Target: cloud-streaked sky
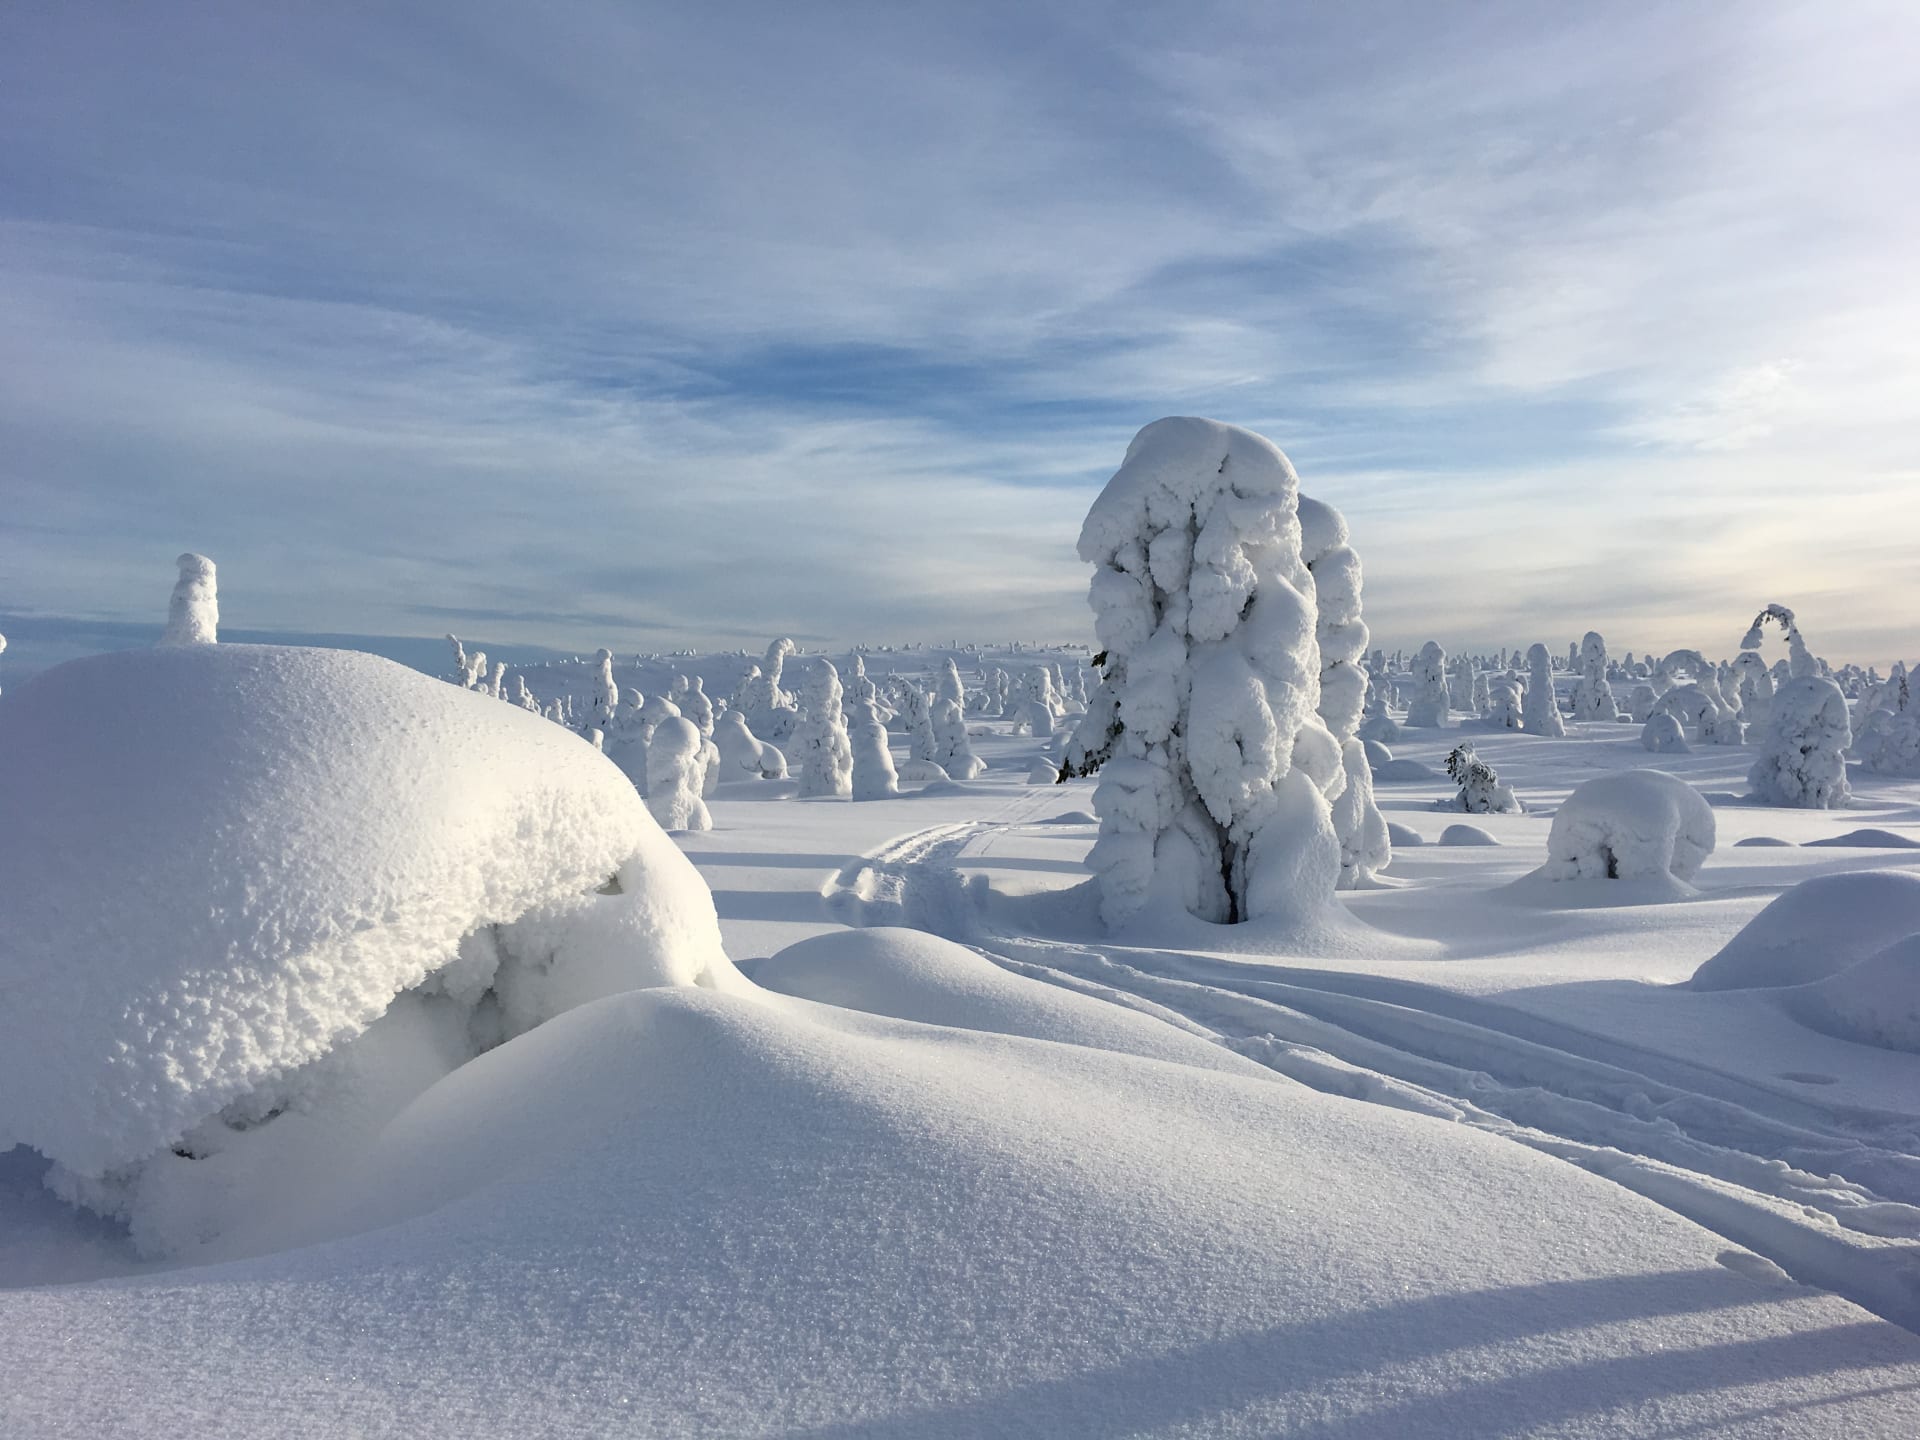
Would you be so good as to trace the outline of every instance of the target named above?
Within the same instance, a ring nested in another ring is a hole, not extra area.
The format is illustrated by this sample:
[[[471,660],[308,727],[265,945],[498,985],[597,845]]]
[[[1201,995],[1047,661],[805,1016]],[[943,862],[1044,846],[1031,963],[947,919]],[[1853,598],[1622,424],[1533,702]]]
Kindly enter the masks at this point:
[[[1139,426],[1165,413],[1202,413],[1261,429],[1290,453],[1307,489],[1346,510],[1366,567],[1368,620],[1385,643],[1556,644],[1597,626],[1619,647],[1730,650],[1762,601],[1788,602],[1824,654],[1877,662],[1920,654],[1920,15],[1914,4],[912,4],[337,3],[235,4],[8,4],[0,22],[0,612],[158,625],[180,549],[216,557],[227,619],[245,627],[412,635],[454,630],[563,647],[757,646],[777,631],[811,639],[1082,638],[1090,628],[1074,541],[1085,508]]]

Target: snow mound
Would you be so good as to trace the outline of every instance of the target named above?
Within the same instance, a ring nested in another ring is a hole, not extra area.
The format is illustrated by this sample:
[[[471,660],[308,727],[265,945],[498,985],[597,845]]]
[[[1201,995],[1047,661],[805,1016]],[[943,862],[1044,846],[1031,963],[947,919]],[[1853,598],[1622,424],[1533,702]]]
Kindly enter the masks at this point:
[[[1825,979],[1787,992],[1785,999],[1789,1012],[1802,1023],[1835,1037],[1889,1049],[1920,1052],[1920,933],[1916,933]]]
[[[1464,823],[1456,823],[1447,826],[1442,832],[1437,843],[1443,846],[1496,846],[1502,843],[1492,834],[1481,827]]]
[[[1734,848],[1747,847],[1790,848],[1794,843],[1777,837],[1761,835],[1744,838],[1734,842]]]
[[[1396,848],[1421,846],[1426,843],[1421,833],[1409,826],[1396,822],[1389,822],[1388,828],[1391,842]]]
[[[1548,860],[1541,873],[1553,880],[1641,880],[1668,877],[1681,882],[1690,881],[1715,846],[1716,828],[1712,809],[1693,787],[1670,775],[1652,770],[1631,770],[1601,776],[1582,783],[1567,798],[1554,817],[1548,840]]]
[[[1892,943],[1920,931],[1920,876],[1897,872],[1871,871],[1811,877],[1776,898],[1694,973],[1690,987],[1703,991],[1804,985],[1827,978],[1871,956]]]
[[[1206,1068],[1260,1075],[1263,1069],[1213,1042],[1118,1005],[1013,974],[972,949],[923,931],[877,927],[818,936],[792,945],[757,965],[753,980],[766,989],[847,1009],[912,1021],[1082,1045]]]
[[[1441,778],[1440,773],[1425,763],[1407,758],[1389,759],[1373,769],[1373,777],[1376,783],[1417,783]]]
[[[101,655],[54,668],[0,700],[0,814],[0,991],[0,1149],[23,1142],[86,1177],[158,1152],[268,1078],[310,1063],[368,1028],[398,996],[454,961],[464,935],[600,887],[621,867],[646,886],[652,932],[699,967],[725,963],[709,894],[616,767],[574,734],[514,707],[366,654],[310,648],[202,644]]]
[[[1714,1434],[1837,1434],[1902,1435],[1920,1342],[1831,1296],[1720,1263],[1726,1242],[1608,1180],[1475,1128],[1324,1095],[1296,1084],[1015,1037],[931,1028],[779,998],[658,989],[612,997],[571,1012],[455,1071],[391,1124],[344,1219],[360,1233],[218,1268],[0,1294],[10,1373],[0,1392],[0,1432],[48,1434],[48,1416],[75,1416],[70,1434],[99,1433],[104,1414],[157,1434],[680,1435],[1210,1437]]]
[[[1898,849],[1920,849],[1920,840],[1879,828],[1861,828],[1836,836],[1804,842],[1805,847],[1867,848]]]

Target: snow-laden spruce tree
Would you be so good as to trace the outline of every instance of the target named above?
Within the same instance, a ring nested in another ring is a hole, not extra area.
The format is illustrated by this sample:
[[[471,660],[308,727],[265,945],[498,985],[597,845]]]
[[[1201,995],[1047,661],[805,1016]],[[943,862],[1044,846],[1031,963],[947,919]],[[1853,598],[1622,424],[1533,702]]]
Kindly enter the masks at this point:
[[[1740,644],[1743,651],[1758,650],[1766,622],[1778,623],[1788,639],[1790,676],[1773,693],[1762,751],[1747,776],[1755,798],[1761,803],[1802,808],[1843,808],[1851,799],[1844,754],[1852,742],[1850,710],[1844,694],[1833,680],[1820,673],[1820,664],[1805,645],[1792,611],[1774,603],[1761,611]]]
[[[683,716],[675,715],[659,721],[647,743],[646,768],[648,786],[645,803],[657,822],[666,830],[703,831],[712,829],[711,817],[702,797],[703,780],[702,741],[697,727]]]
[[[1460,654],[1453,657],[1448,667],[1448,695],[1450,710],[1464,714],[1474,714],[1473,695],[1475,669],[1471,656]]]
[[[1488,686],[1488,702],[1482,717],[1491,728],[1519,730],[1524,726],[1523,705],[1523,686],[1518,676],[1510,670],[1491,677]]]
[[[189,552],[177,557],[178,580],[170,598],[168,619],[160,645],[171,646],[217,643],[218,618],[216,568],[214,562],[204,556]]]
[[[1334,826],[1342,849],[1341,889],[1368,886],[1391,859],[1391,844],[1385,821],[1374,798],[1371,769],[1359,731],[1369,688],[1368,674],[1362,667],[1370,636],[1362,614],[1362,567],[1343,515],[1332,506],[1302,494],[1296,502],[1302,530],[1302,556],[1314,585],[1317,643],[1321,661],[1318,715],[1341,749],[1345,785],[1329,795]]]
[[[1437,808],[1460,810],[1469,813],[1522,813],[1524,809],[1510,786],[1500,781],[1494,769],[1477,755],[1470,742],[1462,742],[1449,753],[1446,762],[1446,774],[1462,787],[1451,802],[1441,802]]]
[[[1325,792],[1345,781],[1340,749],[1317,715],[1320,669],[1312,579],[1302,558],[1296,473],[1281,451],[1254,432],[1204,419],[1171,418],[1144,427],[1087,515],[1077,551],[1096,570],[1090,592],[1105,676],[1067,758],[1100,768],[1094,803],[1102,828],[1089,860],[1098,878],[1103,919],[1121,925],[1152,902],[1221,923],[1283,913],[1302,919],[1330,903],[1340,875],[1340,845]]]
[[[595,660],[596,672],[593,690],[590,724],[607,736],[616,729],[620,712],[620,693],[612,672],[613,656],[609,649],[602,648],[596,651]]]
[[[856,801],[881,799],[899,794],[898,777],[890,751],[887,730],[878,715],[873,699],[855,700],[848,708],[848,731],[851,756],[851,798]]]
[[[783,741],[791,734],[798,716],[793,695],[781,688],[785,661],[796,649],[789,638],[781,637],[770,643],[757,674],[751,674],[743,689],[738,706],[756,735],[776,742]]]
[[[1526,733],[1552,738],[1564,737],[1565,729],[1554,691],[1552,658],[1545,645],[1536,643],[1527,651],[1529,678],[1523,706],[1523,729]]]
[[[1414,690],[1404,723],[1408,728],[1443,728],[1449,718],[1449,699],[1446,678],[1446,653],[1436,641],[1428,641],[1412,661],[1411,672]]]
[[[1866,769],[1874,773],[1906,777],[1920,777],[1920,695],[1916,695],[1904,663],[1896,662],[1893,672],[1862,725],[1862,732],[1856,742],[1856,751]]]
[[[1389,744],[1400,740],[1400,726],[1391,718],[1390,707],[1393,696],[1393,686],[1385,655],[1376,649],[1369,659],[1367,669],[1368,688],[1366,694],[1363,718],[1358,733],[1361,740]]]
[[[825,657],[814,660],[808,672],[792,734],[793,762],[800,766],[798,794],[804,797],[849,796],[851,792],[852,755],[843,706],[843,693],[836,668]]]
[[[935,745],[934,759],[951,778],[958,780],[974,780],[986,767],[972,749],[964,718],[964,691],[954,662],[949,657],[939,678],[931,721]]]
[[[1573,717],[1578,722],[1614,721],[1618,713],[1611,685],[1608,679],[1608,658],[1604,639],[1598,632],[1588,631],[1581,641],[1577,657],[1580,679],[1573,692]]]

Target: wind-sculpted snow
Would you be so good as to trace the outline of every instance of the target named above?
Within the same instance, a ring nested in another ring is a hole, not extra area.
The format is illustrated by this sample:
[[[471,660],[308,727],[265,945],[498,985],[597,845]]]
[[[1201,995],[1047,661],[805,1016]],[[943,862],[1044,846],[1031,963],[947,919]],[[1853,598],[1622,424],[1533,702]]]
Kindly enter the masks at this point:
[[[659,904],[703,959],[720,955],[710,899],[619,772],[582,739],[523,710],[363,654],[318,649],[196,644],[94,657],[52,669],[0,699],[0,915],[0,1146],[23,1141],[85,1177],[147,1157],[268,1078],[308,1063],[369,1027],[396,997],[453,960],[465,934],[598,887],[636,854],[663,879]]]
[[[1920,877],[1909,873],[1868,871],[1811,877],[1778,896],[1696,971],[1691,983],[1694,989],[1710,990],[1797,986],[1821,980],[1865,959],[1898,940],[1920,932]]]
[[[1555,815],[1548,840],[1548,862],[1542,873],[1556,880],[1692,880],[1715,845],[1716,828],[1712,809],[1693,787],[1670,775],[1650,770],[1633,770],[1586,780],[1564,801]]]

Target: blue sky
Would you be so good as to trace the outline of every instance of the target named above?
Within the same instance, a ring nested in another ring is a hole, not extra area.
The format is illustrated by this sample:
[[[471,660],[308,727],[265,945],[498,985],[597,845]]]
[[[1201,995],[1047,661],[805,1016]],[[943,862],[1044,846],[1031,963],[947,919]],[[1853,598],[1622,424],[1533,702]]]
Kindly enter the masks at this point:
[[[216,558],[228,623],[250,629],[400,635],[474,632],[499,644],[756,647],[781,630],[812,641],[1086,636],[1085,573],[1072,554],[1080,517],[1138,426],[1167,413],[1202,413],[1261,429],[1291,454],[1307,490],[1346,509],[1366,566],[1368,620],[1386,643],[1558,644],[1596,626],[1618,646],[1730,650],[1761,602],[1794,604],[1817,649],[1861,661],[1920,656],[1920,184],[1920,8],[1908,4],[1538,5],[531,5],[12,4],[0,9],[0,604],[42,637],[64,624],[159,624],[180,549]]]

